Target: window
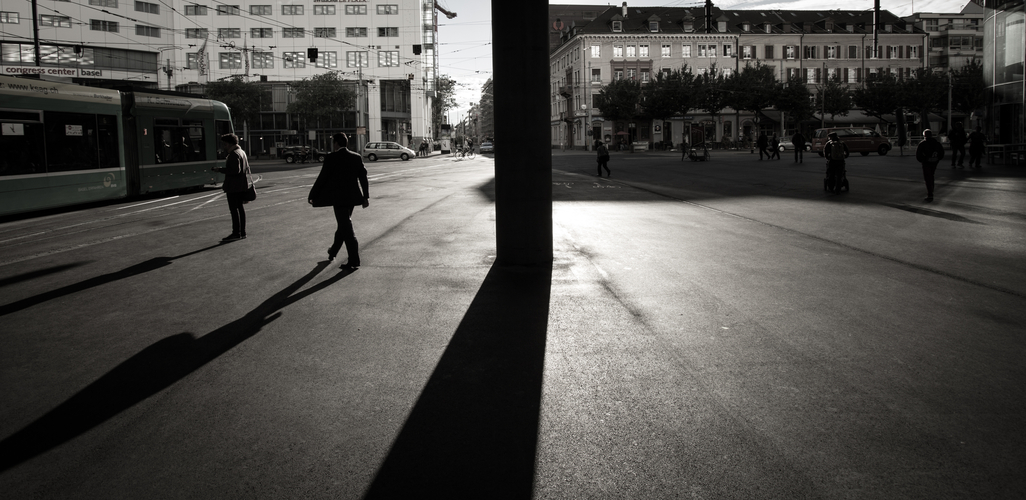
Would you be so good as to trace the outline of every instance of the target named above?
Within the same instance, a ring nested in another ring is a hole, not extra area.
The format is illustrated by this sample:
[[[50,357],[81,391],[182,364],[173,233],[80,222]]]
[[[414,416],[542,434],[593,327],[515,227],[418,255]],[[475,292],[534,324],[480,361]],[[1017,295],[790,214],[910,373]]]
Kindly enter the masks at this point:
[[[860,68],[846,68],[846,81],[849,83],[859,83],[858,70]]]
[[[199,53],[186,53],[186,69],[199,69]]]
[[[632,81],[636,79],[636,76],[637,70],[633,68],[629,68],[627,71],[627,78]]]
[[[713,44],[708,46],[708,57],[713,58],[717,57],[718,46],[715,44]]]
[[[219,69],[242,69],[242,54],[238,52],[229,52],[227,53],[219,53]]]
[[[109,7],[113,7],[114,8],[118,7],[117,0],[89,0],[89,5]]]
[[[644,69],[642,70],[641,71],[641,81],[644,82],[648,82],[650,77],[649,78],[650,73],[648,70]]]
[[[659,30],[659,26],[657,21],[650,21],[649,24],[649,28],[650,32],[658,32]]]
[[[796,47],[792,45],[784,46],[784,53],[785,59],[792,60],[796,59]]]
[[[836,68],[827,68],[827,74],[825,75],[826,79],[830,81],[834,81],[838,79],[839,78],[838,69]]]
[[[135,11],[154,14],[159,14],[159,5],[147,2],[135,1]]]
[[[899,46],[888,46],[887,54],[887,58],[892,59],[901,58],[900,53],[901,51]]]
[[[273,38],[273,30],[270,28],[251,28],[251,35],[250,33],[251,38]]]
[[[613,21],[612,24],[612,30],[615,32],[621,32],[622,30],[622,21]]]
[[[272,5],[250,5],[250,14],[255,15],[268,16],[273,15],[273,9]]]
[[[774,46],[772,45],[768,45],[764,46],[764,59],[774,59]]]
[[[626,57],[637,57],[636,52],[637,47],[634,45],[627,45],[626,48]]]
[[[683,44],[682,47],[682,57],[684,58],[688,58],[692,57],[692,48],[691,44]]]
[[[730,68],[723,68],[721,71],[724,78],[728,78],[732,76],[733,70]]]
[[[252,52],[251,59],[251,64],[254,69],[274,69],[274,60],[273,53],[269,52]]]
[[[817,74],[818,73],[817,68],[806,68],[806,84],[814,84],[818,83]]]
[[[909,46],[908,49],[908,58],[913,59],[917,59],[919,58],[918,51],[918,46]]]
[[[726,57],[733,57],[733,45],[731,44],[724,44],[723,47],[723,56]]]
[[[217,9],[217,15],[229,15],[236,16],[240,15],[240,9],[238,5],[218,5],[216,9]]]
[[[332,51],[328,52],[323,52],[319,53],[318,58],[314,63],[314,66],[320,68],[338,68],[338,63],[337,52]]]
[[[305,53],[301,52],[283,52],[283,67],[288,69],[299,68],[305,68]]]
[[[601,46],[597,45],[592,45],[591,48],[591,57],[594,58],[600,58],[601,56]]]
[[[347,54],[347,67],[368,67],[368,53],[359,51],[348,51]]]
[[[825,59],[838,59],[838,46],[824,46]]]
[[[70,17],[64,16],[40,15],[40,25],[45,26],[62,27],[71,28],[71,22]]]
[[[200,5],[185,5],[185,15],[190,16],[204,16],[208,14],[208,7]]]
[[[185,38],[204,39],[208,37],[208,30],[204,28],[186,28],[185,33]]]
[[[621,45],[614,45],[613,48],[613,57],[616,58],[622,58],[623,56],[623,46]]]
[[[382,15],[395,15],[399,14],[399,10],[398,5],[387,4],[389,5],[376,5],[377,10],[377,14]]]
[[[367,5],[345,5],[345,15],[367,15]]]
[[[755,46],[742,46],[742,52],[741,50],[742,59],[749,60],[753,59],[755,56]]]
[[[314,28],[313,36],[316,38],[335,38],[337,35],[337,29],[333,27],[322,27],[318,28]]]
[[[304,11],[304,5],[282,5],[282,15],[303,15]]]
[[[15,12],[0,12],[0,23],[20,24],[19,13]]]
[[[282,38],[303,38],[305,35],[303,28],[282,28]]]
[[[346,37],[367,37],[367,28],[353,27],[346,27]]]
[[[379,67],[399,67],[399,51],[379,51]]]
[[[816,51],[817,47],[815,46],[803,46],[803,55],[804,59],[816,59],[817,57]]]
[[[699,44],[698,47],[698,57],[702,58],[707,57],[707,45],[703,44]]]
[[[645,58],[649,57],[649,45],[647,44],[642,44],[640,45],[639,46],[639,57]]]
[[[398,37],[399,35],[397,27],[384,27],[382,28],[378,28],[378,37]]]
[[[622,80],[624,75],[623,69],[615,69],[614,71],[613,69],[614,76],[614,80]]]
[[[664,57],[670,57],[671,55],[671,45],[669,44],[662,44],[661,47],[661,56]]]
[[[858,57],[858,47],[853,45],[852,46],[848,46],[848,53],[847,55],[848,59],[857,59]]]
[[[97,20],[90,20],[90,29],[96,31],[118,32],[119,28],[118,23],[113,21]]]
[[[336,6],[332,5],[313,5],[313,15],[336,15]]]
[[[591,81],[594,82],[601,82],[601,69],[597,68],[593,68],[592,70]]]
[[[137,36],[156,37],[160,38],[160,28],[155,27],[151,26],[140,25],[136,25],[135,30]]]
[[[218,28],[218,39],[237,38],[241,38],[241,28]]]

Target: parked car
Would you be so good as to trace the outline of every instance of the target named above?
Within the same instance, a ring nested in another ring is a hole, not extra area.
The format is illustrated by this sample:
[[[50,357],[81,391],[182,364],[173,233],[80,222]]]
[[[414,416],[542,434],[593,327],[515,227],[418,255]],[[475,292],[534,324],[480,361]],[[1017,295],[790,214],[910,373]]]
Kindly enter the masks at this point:
[[[816,129],[811,142],[811,150],[822,156],[825,145],[829,140],[828,135],[833,132],[837,133],[841,141],[845,143],[851,153],[860,153],[863,157],[875,152],[881,155],[886,155],[892,146],[887,138],[882,136],[873,129],[862,127],[846,127],[842,128],[830,128]]]
[[[372,142],[367,144],[364,148],[362,155],[370,161],[375,161],[379,159],[399,158],[404,161],[416,156],[416,153],[412,150],[394,142]]]
[[[279,156],[289,163],[304,162],[314,160],[319,162],[323,162],[327,153],[316,149],[303,146],[291,146],[289,147],[279,148],[278,152]]]
[[[795,149],[794,145],[790,139],[784,139],[780,141],[778,148],[780,152],[791,151]],[[805,147],[804,151],[811,151],[811,145],[807,142],[804,147]]]
[[[493,142],[486,141],[481,143],[479,152],[482,154],[489,153],[494,154]]]

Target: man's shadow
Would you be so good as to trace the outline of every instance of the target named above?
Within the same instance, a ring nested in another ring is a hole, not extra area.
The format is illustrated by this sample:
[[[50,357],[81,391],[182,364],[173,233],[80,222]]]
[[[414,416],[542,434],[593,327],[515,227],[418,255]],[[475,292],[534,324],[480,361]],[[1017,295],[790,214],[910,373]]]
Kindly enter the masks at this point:
[[[112,417],[168,387],[261,331],[263,327],[281,316],[281,309],[325,288],[348,276],[352,271],[341,271],[336,275],[301,292],[295,293],[327,267],[328,261],[317,263],[314,269],[298,280],[266,300],[246,315],[199,338],[187,332],[165,338],[149,346],[116,367],[76,394],[21,430],[0,441],[0,473],[62,444],[101,424]]]
[[[147,273],[169,265],[174,261],[222,246],[220,242],[219,244],[200,249],[174,257],[157,257],[115,272],[98,276],[54,290],[46,292],[8,304],[0,306],[0,317],[9,314],[40,304],[44,302],[127,278]],[[41,273],[34,273],[31,277],[37,277]],[[62,270],[73,266],[69,266],[59,269]],[[19,281],[23,281],[19,275]]]
[[[495,267],[489,272],[433,372],[366,494],[365,498],[532,498],[540,413],[551,282],[551,266],[537,269]]]

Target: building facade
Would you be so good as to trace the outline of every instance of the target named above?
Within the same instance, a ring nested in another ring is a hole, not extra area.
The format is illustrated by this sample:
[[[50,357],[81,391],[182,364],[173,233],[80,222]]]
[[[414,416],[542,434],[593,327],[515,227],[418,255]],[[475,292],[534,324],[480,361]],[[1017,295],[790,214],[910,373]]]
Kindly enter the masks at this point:
[[[984,7],[970,2],[958,13],[914,13],[904,19],[926,32],[928,36],[927,64],[932,69],[960,69],[973,61],[982,62],[984,41],[983,24]]]
[[[1023,1],[1003,1],[987,0],[984,18],[984,79],[987,85],[988,109],[983,110],[985,127],[991,142],[1002,144],[1026,144],[1026,125],[1024,115],[1026,111],[1026,81],[1024,77],[1024,64],[1026,60],[1026,14]]]
[[[875,31],[872,12],[854,11],[805,12],[801,11],[722,10],[714,7],[698,8],[633,7],[624,5],[607,9],[590,22],[562,30],[562,44],[551,52],[552,119],[551,124],[552,147],[581,148],[599,138],[607,142],[690,143],[694,135],[713,142],[750,138],[762,131],[788,135],[794,130],[780,114],[769,109],[759,125],[750,114],[727,108],[714,117],[699,110],[658,123],[642,120],[620,123],[607,123],[594,103],[602,87],[615,79],[634,78],[644,85],[658,72],[667,72],[688,65],[695,74],[716,71],[728,77],[748,64],[761,63],[774,68],[780,82],[796,76],[802,78],[813,91],[831,77],[854,87],[874,73],[889,72],[901,78],[910,77],[916,69],[924,67],[925,31],[883,10]],[[854,111],[845,117],[816,117],[816,121],[834,125],[876,123],[874,119]]]

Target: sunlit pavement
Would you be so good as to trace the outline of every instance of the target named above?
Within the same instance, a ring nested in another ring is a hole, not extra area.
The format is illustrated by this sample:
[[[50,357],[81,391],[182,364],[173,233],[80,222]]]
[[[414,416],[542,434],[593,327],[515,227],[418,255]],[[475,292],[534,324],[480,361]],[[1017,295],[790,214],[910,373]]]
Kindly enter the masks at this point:
[[[5,498],[422,498],[428,496],[475,498],[1018,498],[1024,496],[1024,326],[1026,322],[1026,170],[991,165],[976,173],[940,166],[934,203],[925,203],[920,167],[908,156],[849,158],[850,193],[824,193],[822,159],[761,161],[746,151],[716,153],[710,162],[681,161],[675,152],[612,153],[611,177],[596,178],[593,151],[553,153],[554,261],[550,270],[494,268],[494,183],[491,156],[462,159],[446,157],[370,163],[372,206],[354,213],[364,267],[347,273],[324,259],[335,226],[330,210],[310,208],[305,198],[319,167],[255,161],[260,197],[248,206],[250,238],[221,246],[217,241],[230,230],[223,198],[212,190],[164,200],[135,201],[0,224],[0,488]]]

